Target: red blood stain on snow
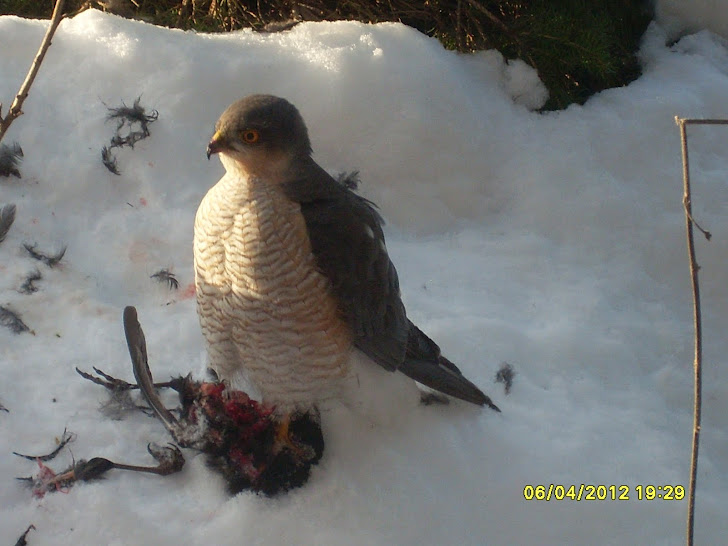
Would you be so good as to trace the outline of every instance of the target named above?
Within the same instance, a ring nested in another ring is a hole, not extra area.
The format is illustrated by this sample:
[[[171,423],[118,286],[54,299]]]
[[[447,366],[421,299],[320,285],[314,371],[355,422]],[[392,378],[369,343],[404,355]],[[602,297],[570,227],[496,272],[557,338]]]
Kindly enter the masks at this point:
[[[141,197],[140,196],[139,201],[140,206],[147,206],[147,200],[145,198]]]
[[[189,283],[181,292],[181,299],[189,299],[195,297],[196,293],[196,291],[194,283]]]

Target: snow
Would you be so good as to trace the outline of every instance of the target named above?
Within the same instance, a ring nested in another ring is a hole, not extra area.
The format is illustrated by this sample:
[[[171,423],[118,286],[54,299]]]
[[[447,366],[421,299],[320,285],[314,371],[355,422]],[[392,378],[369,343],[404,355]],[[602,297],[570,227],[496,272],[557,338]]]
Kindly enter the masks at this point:
[[[679,0],[656,0],[655,5],[655,13],[657,18],[673,40],[686,33],[691,33],[703,29],[707,29],[728,38],[728,19],[727,14],[728,2],[724,0],[693,0],[686,2]]]
[[[4,142],[19,141],[25,152],[21,179],[0,179],[0,204],[16,203],[17,219],[0,248],[0,304],[19,312],[35,334],[14,334],[0,327],[0,402],[11,411],[0,413],[0,533],[11,540],[33,523],[29,544],[683,544],[686,501],[636,500],[636,485],[687,485],[692,427],[692,313],[684,230],[679,134],[673,117],[728,117],[728,44],[704,29],[668,46],[668,26],[650,25],[640,53],[644,74],[629,86],[604,91],[583,105],[545,114],[533,112],[546,98],[535,72],[492,51],[464,57],[400,24],[308,23],[272,36],[244,31],[223,35],[185,33],[89,11],[61,24],[27,101]],[[97,410],[107,393],[77,376],[73,368],[99,367],[120,378],[132,378],[121,322],[122,307],[135,304],[146,333],[152,371],[157,379],[204,369],[205,355],[192,295],[192,219],[201,197],[224,171],[218,161],[205,162],[205,147],[217,117],[232,101],[256,91],[284,96],[298,106],[309,127],[317,161],[332,172],[359,169],[362,193],[379,204],[410,317],[503,409],[502,415],[455,402],[445,407],[415,406],[400,380],[379,391],[376,370],[355,401],[338,404],[324,414],[326,453],[305,487],[273,500],[249,494],[227,497],[221,479],[191,450],[182,473],[165,478],[111,471],[106,479],[36,499],[12,477],[34,474],[37,466],[10,453],[48,453],[65,426],[78,437],[50,466],[59,471],[74,458],[102,457],[134,464],[150,464],[145,444],[169,440],[160,423],[140,414],[113,422]],[[696,544],[720,544],[728,529],[724,511],[728,497],[728,380],[723,370],[728,349],[724,328],[728,316],[725,127],[689,128],[695,217],[714,234],[711,242],[699,240],[705,345],[704,407],[698,484]],[[24,76],[48,23],[0,16],[0,95],[8,105]],[[116,125],[105,121],[107,106],[131,105],[140,94],[143,107],[160,111],[149,138],[117,152],[121,177],[106,171],[99,158]],[[628,485],[631,501],[526,501],[524,485],[552,484]],[[21,245],[26,241],[52,253],[68,245],[63,261],[54,270],[31,259]],[[503,361],[518,372],[510,396],[493,379]],[[179,278],[180,291],[171,291],[148,276],[167,267]],[[21,294],[17,289],[36,266],[43,276],[34,295]]]

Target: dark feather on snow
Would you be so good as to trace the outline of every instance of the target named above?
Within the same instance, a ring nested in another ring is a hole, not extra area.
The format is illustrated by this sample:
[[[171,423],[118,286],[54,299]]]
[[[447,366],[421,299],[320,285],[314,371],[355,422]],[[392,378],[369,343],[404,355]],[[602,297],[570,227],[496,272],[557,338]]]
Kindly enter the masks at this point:
[[[139,389],[139,386],[120,379],[115,378],[95,367],[92,368],[98,377],[83,371],[76,367],[77,373],[85,379],[104,387],[109,391],[110,397],[106,402],[102,403],[99,409],[103,415],[113,420],[122,420],[126,414],[132,411],[141,411],[150,416],[154,416],[151,407],[140,405],[133,400],[130,394],[131,390]],[[153,384],[155,388],[169,388],[171,382]]]
[[[158,111],[154,110],[149,114],[147,114],[145,108],[140,105],[140,96],[134,102],[132,107],[128,107],[122,101],[122,106],[117,108],[108,108],[107,120],[117,120],[117,135],[111,139],[112,146],[120,146],[129,145],[133,147],[134,143],[149,136],[150,136],[149,125],[158,119]],[[128,125],[128,134],[122,135],[121,130]],[[135,130],[134,124],[138,124],[141,130]]]
[[[7,234],[15,219],[16,211],[16,206],[13,204],[8,204],[0,208],[0,243],[4,240]]]
[[[26,250],[27,250],[31,257],[42,262],[48,266],[52,268],[60,262],[65,254],[67,247],[64,246],[59,252],[54,255],[48,255],[43,253],[36,250],[37,245],[35,244],[31,245],[25,242],[23,245]]]
[[[353,171],[349,172],[345,172],[339,173],[336,179],[338,183],[351,190],[357,190],[360,184],[360,180],[359,171]]]
[[[30,331],[29,327],[25,324],[18,314],[4,306],[0,306],[0,325],[7,327],[12,331],[17,334]]]
[[[33,461],[39,460],[45,462],[49,461],[56,457],[61,450],[69,443],[74,441],[76,438],[76,434],[72,432],[68,432],[65,428],[60,440],[58,440],[58,446],[51,452],[44,455],[27,455],[12,451],[14,455]]]
[[[504,388],[505,394],[509,394],[511,390],[514,378],[516,373],[512,365],[504,362],[496,374],[496,382],[504,384]]]
[[[38,269],[35,269],[33,272],[29,273],[24,282],[19,289],[21,293],[26,294],[30,294],[35,293],[38,289],[34,284],[34,282],[42,279],[42,275]]]
[[[157,110],[152,110],[151,114],[147,115],[145,108],[140,105],[141,96],[134,100],[133,107],[128,107],[122,101],[122,106],[117,108],[108,108],[107,120],[117,120],[118,125],[117,130],[122,128],[126,124],[139,123],[144,133],[149,136],[148,124],[157,120],[159,114]]]
[[[117,121],[116,134],[110,139],[110,146],[102,148],[102,161],[109,171],[120,176],[116,158],[111,153],[111,148],[129,146],[133,148],[137,142],[150,136],[149,125],[158,119],[158,110],[152,110],[150,114],[146,114],[146,109],[140,105],[140,96],[134,102],[131,108],[122,102],[122,106],[115,108],[108,107],[107,121],[113,120]],[[122,131],[126,126],[126,132]]]
[[[167,269],[163,269],[155,273],[149,277],[155,279],[161,282],[166,282],[170,289],[178,290],[179,286],[179,283],[174,274]]]
[[[22,178],[18,166],[24,155],[22,149],[19,144],[16,142],[11,145],[0,144],[0,176],[9,177],[11,174],[18,178]]]
[[[109,147],[104,146],[101,152],[102,162],[107,169],[112,173],[116,175],[120,175],[117,163],[117,159],[111,152]],[[112,140],[112,146],[113,144],[113,138]]]

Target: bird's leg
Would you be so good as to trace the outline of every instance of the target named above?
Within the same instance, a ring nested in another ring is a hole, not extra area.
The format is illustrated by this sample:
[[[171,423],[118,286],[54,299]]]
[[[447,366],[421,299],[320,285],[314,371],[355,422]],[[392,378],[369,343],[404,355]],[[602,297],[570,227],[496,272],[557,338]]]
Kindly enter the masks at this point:
[[[161,446],[151,442],[147,447],[148,451],[159,464],[155,466],[144,466],[130,465],[108,461],[110,468],[140,472],[151,473],[164,476],[179,472],[183,468],[185,461],[181,451],[178,447],[172,444],[168,444],[168,446]],[[92,479],[89,477],[82,477],[78,479]],[[88,465],[97,459],[93,459],[87,463]]]
[[[285,449],[291,450],[296,459],[303,461],[317,462],[323,454],[323,437],[321,433],[319,414],[317,410],[307,413],[287,413],[275,422],[275,435],[273,451],[278,454]]]
[[[291,414],[286,412],[278,422],[275,428],[275,450],[279,451],[287,447],[291,449],[298,454],[299,449],[291,438],[290,435],[290,430]]]
[[[157,474],[163,476],[178,472],[182,469],[185,461],[180,449],[171,443],[167,446],[160,446],[151,442],[147,447],[148,451],[159,464],[155,466],[130,465],[116,462],[100,457],[96,457],[89,460],[76,462],[70,469],[56,476],[48,482],[49,486],[77,481],[87,481],[101,478],[108,470],[115,469]]]
[[[105,473],[112,469],[127,470],[137,472],[153,473],[159,475],[168,475],[180,471],[185,463],[184,458],[179,448],[171,444],[163,447],[156,444],[149,444],[147,450],[160,463],[155,466],[142,466],[117,463],[101,457],[96,457],[87,461],[81,460],[75,462],[66,470],[57,474],[42,463],[41,459],[37,461],[41,471],[37,477],[17,478],[20,480],[30,482],[35,496],[41,497],[47,492],[62,491],[79,481],[88,481],[102,478]]]

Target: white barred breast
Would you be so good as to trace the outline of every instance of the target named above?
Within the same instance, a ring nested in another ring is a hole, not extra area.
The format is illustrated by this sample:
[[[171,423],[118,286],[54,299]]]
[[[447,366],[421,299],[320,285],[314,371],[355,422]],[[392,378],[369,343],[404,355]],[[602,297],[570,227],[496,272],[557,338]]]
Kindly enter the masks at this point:
[[[227,173],[204,197],[196,214],[194,234],[194,259],[198,314],[208,349],[210,367],[233,387],[238,388],[243,375],[259,391],[265,402],[275,404],[280,412],[305,407],[335,395],[339,380],[347,373],[347,364],[351,348],[351,334],[340,317],[326,277],[317,270],[300,205],[289,200],[278,186],[253,179],[242,179]]]

